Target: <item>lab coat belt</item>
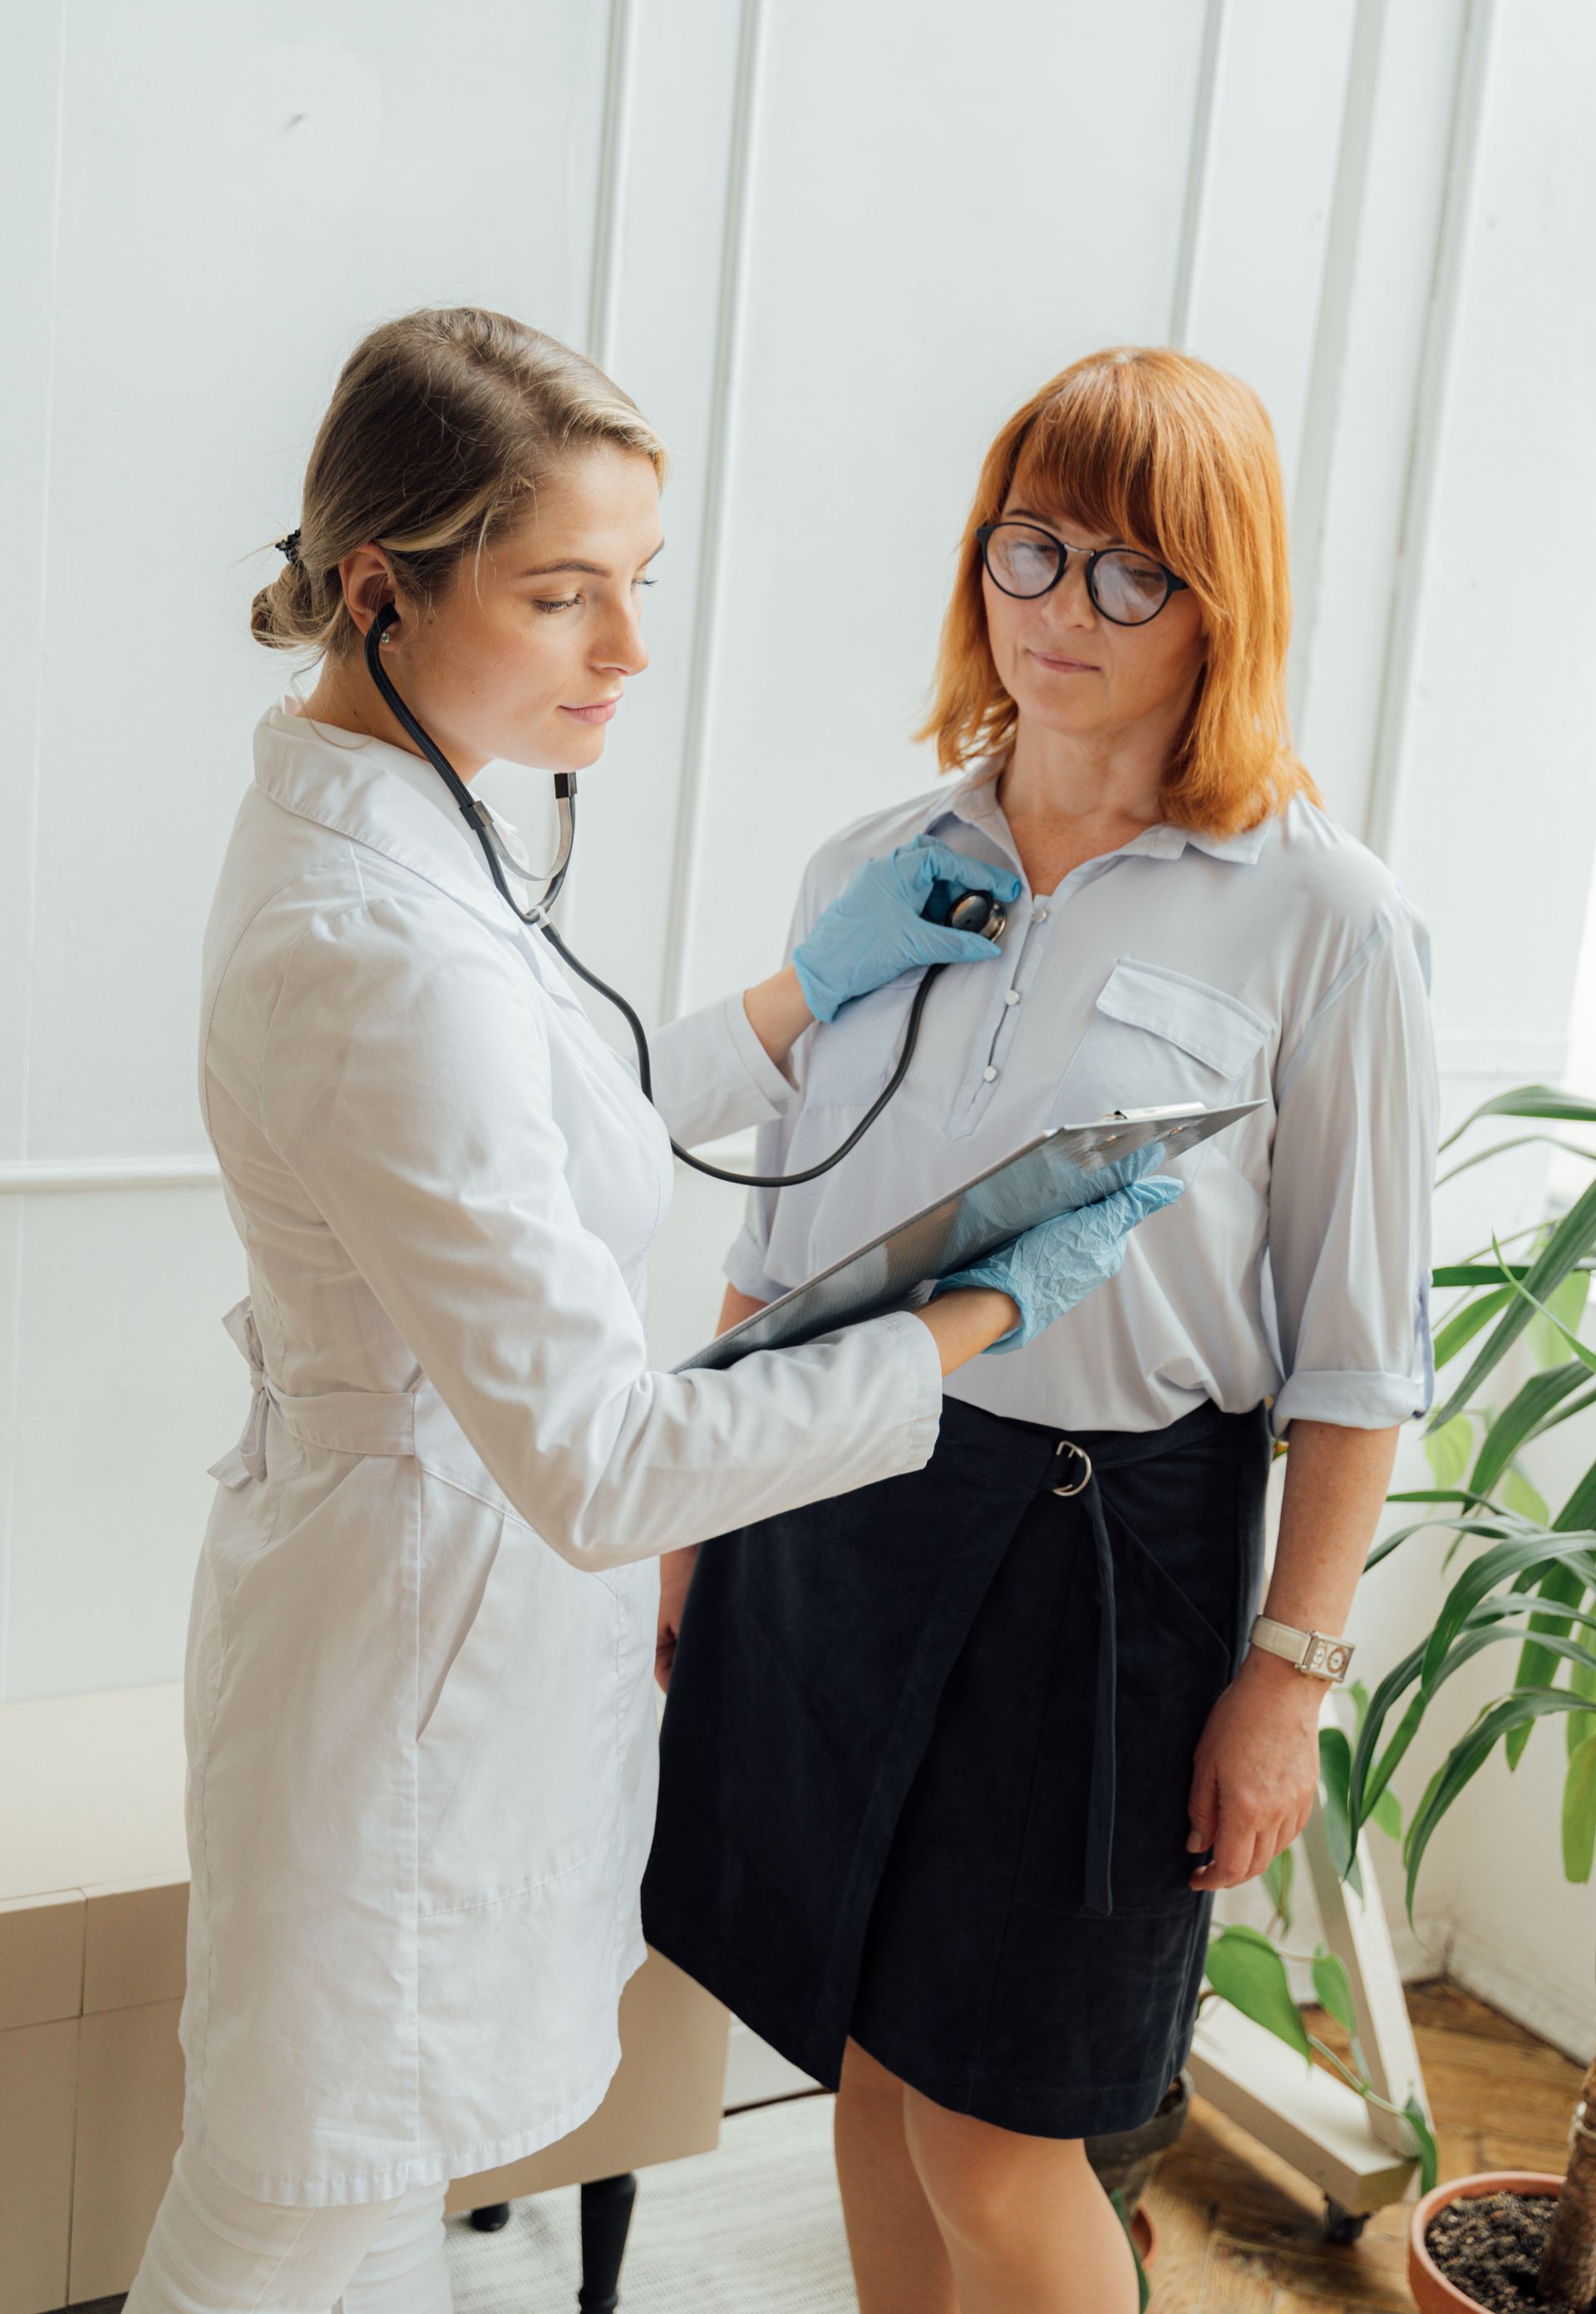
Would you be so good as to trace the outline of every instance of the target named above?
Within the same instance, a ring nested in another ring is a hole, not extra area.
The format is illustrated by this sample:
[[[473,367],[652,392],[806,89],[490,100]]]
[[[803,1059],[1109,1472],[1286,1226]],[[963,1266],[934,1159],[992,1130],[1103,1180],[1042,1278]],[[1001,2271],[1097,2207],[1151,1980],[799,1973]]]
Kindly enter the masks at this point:
[[[355,1455],[408,1456],[415,1453],[416,1394],[348,1391],[297,1396],[282,1392],[267,1373],[251,1301],[247,1296],[227,1312],[222,1322],[250,1366],[251,1397],[243,1428],[235,1445],[209,1468],[208,1473],[234,1490],[267,1475],[266,1437],[269,1409],[275,1410],[289,1432],[303,1444]]]

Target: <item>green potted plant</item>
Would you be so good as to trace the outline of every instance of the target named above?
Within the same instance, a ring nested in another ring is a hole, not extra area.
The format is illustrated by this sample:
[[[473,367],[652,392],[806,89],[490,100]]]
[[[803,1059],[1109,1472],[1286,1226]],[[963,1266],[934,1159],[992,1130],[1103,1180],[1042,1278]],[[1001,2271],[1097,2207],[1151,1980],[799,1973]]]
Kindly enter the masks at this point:
[[[1596,1245],[1596,1179],[1556,1223],[1528,1232],[1527,1260],[1509,1261],[1500,1242],[1434,1272],[1434,1286],[1461,1290],[1434,1339],[1438,1374],[1475,1347],[1461,1379],[1433,1411],[1425,1439],[1435,1486],[1390,1497],[1423,1514],[1383,1538],[1367,1561],[1371,1568],[1422,1533],[1451,1530],[1444,1567],[1468,1552],[1428,1634],[1367,1694],[1357,1689],[1354,1738],[1329,1727],[1320,1735],[1325,1822],[1339,1869],[1352,1876],[1360,1829],[1371,1821],[1402,1841],[1409,1921],[1421,1864],[1438,1824],[1498,1744],[1515,1769],[1539,1718],[1561,1718],[1565,1736],[1561,1864],[1568,1880],[1589,1882],[1596,1844],[1596,1461],[1592,1462],[1554,1515],[1537,1491],[1521,1459],[1537,1438],[1596,1410],[1596,1354],[1579,1338]],[[1596,2292],[1596,2062],[1572,2119],[1566,2176],[1506,2171],[1437,2183],[1435,2148],[1416,2106],[1406,2109],[1423,2187],[1409,2234],[1409,2281],[1422,2314],[1491,2314],[1536,2302],[1521,2294],[1529,2274],[1546,2310],[1583,2314]],[[1276,1936],[1231,1925],[1216,1934],[1208,1955],[1210,1988],[1371,2096],[1354,2036],[1351,2066],[1309,2036],[1290,1992]],[[1468,1662],[1504,1644],[1517,1650],[1498,1687],[1435,1770],[1404,1832],[1391,1780],[1444,1684]],[[1482,1104],[1443,1146],[1490,1117],[1564,1124],[1596,1122],[1596,1101],[1532,1085]],[[1345,1973],[1321,1946],[1309,1960],[1319,2000],[1351,2030],[1353,2020]],[[1514,1350],[1531,1369],[1503,1405],[1486,1405],[1480,1391]],[[1290,1850],[1271,1868],[1276,1930],[1289,1930]],[[1541,1130],[1498,1143],[1458,1164],[1442,1180],[1530,1141],[1558,1138]]]

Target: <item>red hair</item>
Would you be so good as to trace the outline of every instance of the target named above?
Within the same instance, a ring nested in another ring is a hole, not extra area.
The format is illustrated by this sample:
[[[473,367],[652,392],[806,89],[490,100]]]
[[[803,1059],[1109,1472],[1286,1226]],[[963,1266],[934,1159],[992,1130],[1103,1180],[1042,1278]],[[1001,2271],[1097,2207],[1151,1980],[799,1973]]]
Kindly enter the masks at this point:
[[[958,573],[940,638],[931,712],[915,737],[935,739],[943,773],[1003,749],[1014,733],[1019,711],[1000,680],[988,641],[977,526],[997,520],[1016,482],[1029,504],[1066,511],[1089,530],[1119,537],[1161,560],[1188,583],[1202,615],[1207,653],[1165,777],[1165,820],[1222,836],[1258,824],[1301,792],[1318,803],[1318,790],[1291,746],[1283,683],[1292,612],[1283,492],[1274,434],[1261,400],[1243,382],[1173,349],[1119,347],[1081,358],[1046,384],[1005,424],[986,455],[961,543]]]

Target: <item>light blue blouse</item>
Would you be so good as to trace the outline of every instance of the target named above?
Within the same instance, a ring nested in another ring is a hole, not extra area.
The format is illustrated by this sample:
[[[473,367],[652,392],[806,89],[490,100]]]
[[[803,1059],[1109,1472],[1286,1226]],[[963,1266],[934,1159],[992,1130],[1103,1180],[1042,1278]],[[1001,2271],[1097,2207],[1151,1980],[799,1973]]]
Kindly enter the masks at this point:
[[[906,1081],[856,1151],[817,1182],[780,1191],[754,1190],[725,1268],[741,1291],[767,1301],[1016,1147],[1043,1126],[1172,1101],[1263,1101],[1261,1110],[1169,1167],[1188,1181],[1186,1197],[1135,1230],[1122,1272],[1023,1350],[975,1358],[947,1379],[948,1393],[1001,1414],[1085,1428],[1161,1428],[1205,1399],[1238,1412],[1270,1396],[1277,1435],[1296,1417],[1378,1428],[1428,1410],[1434,1390],[1427,1301],[1437,1104],[1425,925],[1385,865],[1302,798],[1259,827],[1225,840],[1162,825],[1014,905],[996,964],[950,967],[933,988]],[[789,1064],[799,1093],[757,1134],[757,1171],[800,1170],[837,1145],[886,1081],[920,973],[853,1001],[801,1038]],[[925,832],[1025,875],[995,790],[995,758],[958,782],[858,820],[822,847],[805,870],[787,952],[865,860]]]

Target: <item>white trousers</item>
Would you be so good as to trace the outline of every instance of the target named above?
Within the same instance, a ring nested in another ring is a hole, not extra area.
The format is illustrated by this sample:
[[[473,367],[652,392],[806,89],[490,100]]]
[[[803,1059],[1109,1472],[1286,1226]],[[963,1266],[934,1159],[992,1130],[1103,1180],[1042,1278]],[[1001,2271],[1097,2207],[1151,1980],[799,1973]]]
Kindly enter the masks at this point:
[[[394,2201],[323,2208],[288,2208],[264,2203],[230,2185],[183,2142],[123,2314],[453,2314],[444,2247],[444,2185],[415,2188]]]

